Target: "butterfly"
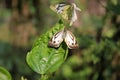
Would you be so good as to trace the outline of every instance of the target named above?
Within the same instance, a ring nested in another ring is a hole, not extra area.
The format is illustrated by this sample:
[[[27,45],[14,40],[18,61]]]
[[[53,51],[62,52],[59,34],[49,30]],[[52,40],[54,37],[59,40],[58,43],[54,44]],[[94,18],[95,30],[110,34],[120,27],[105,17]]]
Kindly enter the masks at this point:
[[[77,18],[76,10],[81,11],[76,5],[77,4],[73,3],[62,2],[54,5],[52,5],[50,7],[51,9],[58,14],[60,14],[63,19],[70,21],[70,27],[73,23],[74,22],[78,19]]]
[[[48,47],[49,46],[53,47],[58,48],[63,41],[65,41],[65,42],[67,45],[69,49],[74,49],[78,48],[78,44],[75,37],[72,32],[71,32],[67,30],[63,30],[61,31],[60,31],[54,34],[53,36],[48,43]]]

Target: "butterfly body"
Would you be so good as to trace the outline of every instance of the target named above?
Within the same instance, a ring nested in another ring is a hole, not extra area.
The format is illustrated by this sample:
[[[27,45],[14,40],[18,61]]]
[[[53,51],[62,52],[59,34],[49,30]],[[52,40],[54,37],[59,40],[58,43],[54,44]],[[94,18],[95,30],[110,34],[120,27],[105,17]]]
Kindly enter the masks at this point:
[[[63,41],[65,41],[65,42],[67,45],[69,49],[74,49],[78,48],[78,44],[75,37],[72,32],[71,32],[67,30],[62,30],[62,31],[55,33],[49,42],[48,45],[52,47],[58,48]]]

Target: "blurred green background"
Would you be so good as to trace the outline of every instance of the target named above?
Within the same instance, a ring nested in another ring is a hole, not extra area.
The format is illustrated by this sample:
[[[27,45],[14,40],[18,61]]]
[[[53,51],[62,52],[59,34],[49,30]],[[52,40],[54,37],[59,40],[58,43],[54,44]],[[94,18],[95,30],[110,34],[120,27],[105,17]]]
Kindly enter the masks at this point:
[[[68,58],[65,62],[54,74],[53,80],[120,80],[120,0],[0,0],[0,66],[2,66],[8,70],[11,74],[13,78],[13,80],[20,80],[21,76],[23,76],[29,80],[37,80],[39,76],[39,75],[31,70],[28,66],[26,62],[26,56],[27,52],[31,49],[32,45],[37,38],[42,34],[43,34],[59,21],[59,17],[49,8],[50,4],[52,4],[60,1],[64,1],[73,2],[82,10],[81,12],[77,12],[78,18],[78,19],[73,25],[71,28],[72,31],[75,35],[78,41],[80,46],[79,49],[75,50],[69,50]]]

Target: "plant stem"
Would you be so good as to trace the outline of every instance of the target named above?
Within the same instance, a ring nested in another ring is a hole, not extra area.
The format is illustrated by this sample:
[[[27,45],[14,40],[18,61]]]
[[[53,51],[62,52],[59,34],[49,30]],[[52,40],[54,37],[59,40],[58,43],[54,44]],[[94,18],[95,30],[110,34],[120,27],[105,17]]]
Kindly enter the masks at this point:
[[[38,80],[49,80],[49,75],[41,75],[41,78]]]

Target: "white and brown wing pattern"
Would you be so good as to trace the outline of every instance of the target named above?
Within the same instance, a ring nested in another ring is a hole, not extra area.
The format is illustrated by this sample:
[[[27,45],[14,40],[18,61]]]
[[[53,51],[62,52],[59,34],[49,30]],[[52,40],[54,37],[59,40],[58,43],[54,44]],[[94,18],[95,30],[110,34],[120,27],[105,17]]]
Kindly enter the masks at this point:
[[[79,47],[75,37],[72,32],[71,32],[67,30],[65,33],[64,39],[68,47],[68,48],[73,49],[75,49]]]
[[[55,7],[56,12],[59,14],[63,13],[64,9],[67,4],[64,2],[60,2],[62,3],[57,4]]]
[[[64,32],[62,29],[62,31],[55,33],[48,43],[48,46],[56,48],[59,47],[63,40],[63,36]]]

